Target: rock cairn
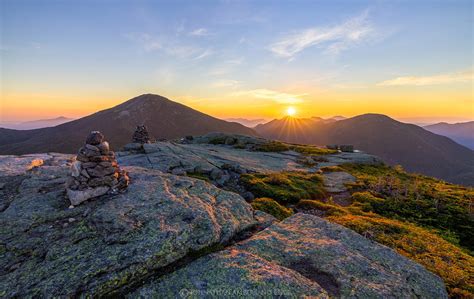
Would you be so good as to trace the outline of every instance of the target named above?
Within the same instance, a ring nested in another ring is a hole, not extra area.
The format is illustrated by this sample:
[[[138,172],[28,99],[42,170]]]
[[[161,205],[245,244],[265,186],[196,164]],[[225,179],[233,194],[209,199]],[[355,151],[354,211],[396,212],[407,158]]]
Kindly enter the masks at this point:
[[[67,193],[72,205],[77,205],[88,199],[100,196],[108,193],[113,194],[125,191],[129,183],[129,178],[126,172],[119,167],[116,161],[114,152],[110,150],[108,142],[104,140],[104,135],[97,131],[93,131],[89,135],[84,146],[80,148],[75,161],[71,164],[71,173],[67,185]]]
[[[132,137],[132,143],[137,143],[141,144],[150,143],[150,137],[146,126],[144,125],[138,125]]]

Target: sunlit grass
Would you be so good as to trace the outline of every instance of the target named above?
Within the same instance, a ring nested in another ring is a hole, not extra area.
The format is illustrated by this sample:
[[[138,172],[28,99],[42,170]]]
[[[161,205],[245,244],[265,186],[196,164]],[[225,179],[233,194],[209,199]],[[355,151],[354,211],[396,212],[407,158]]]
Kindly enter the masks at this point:
[[[258,198],[253,201],[252,202],[251,204],[254,209],[263,211],[273,216],[279,220],[282,220],[292,215],[293,213],[292,209],[286,207],[280,204],[274,200],[270,198]]]
[[[296,203],[301,199],[319,199],[324,198],[326,194],[323,185],[323,181],[321,175],[299,172],[279,172],[281,173],[259,174],[243,174],[241,177],[241,183],[257,197],[269,197],[283,204]]]
[[[372,217],[347,214],[333,215],[328,216],[327,219],[347,227],[365,236],[394,249],[399,253],[419,263],[424,266],[430,271],[438,275],[444,280],[451,298],[472,298],[474,295],[474,258],[429,230],[421,228],[409,223],[378,217],[370,216]]]
[[[270,152],[279,152],[292,150],[306,155],[324,155],[337,153],[338,151],[320,147],[308,145],[298,145],[285,143],[277,141],[273,141],[257,146],[256,149],[257,151]]]
[[[341,167],[356,177],[359,181],[351,186],[354,191],[360,190],[365,192],[352,194],[354,201],[359,202],[366,209],[387,217],[402,220],[406,220],[416,223],[421,226],[436,228],[443,237],[454,244],[457,243],[474,253],[474,192],[473,188],[450,184],[443,181],[421,175],[408,173],[399,167],[359,165],[342,165]]]

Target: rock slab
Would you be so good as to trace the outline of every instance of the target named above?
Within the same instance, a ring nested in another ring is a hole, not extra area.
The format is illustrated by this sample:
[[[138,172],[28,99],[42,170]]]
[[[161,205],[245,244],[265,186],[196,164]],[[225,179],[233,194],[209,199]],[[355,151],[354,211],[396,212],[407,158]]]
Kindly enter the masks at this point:
[[[127,193],[104,197],[99,201],[88,202],[68,210],[69,204],[64,192],[65,174],[69,169],[65,166],[41,167],[22,181],[19,191],[6,210],[0,213],[0,297],[77,297],[86,296],[101,297],[126,285],[133,285],[152,273],[195,251],[227,242],[241,232],[256,225],[252,208],[237,194],[221,190],[201,180],[164,174],[159,171],[134,167],[127,168],[134,178],[134,183],[130,185]]]
[[[389,248],[367,239],[351,230],[312,215],[299,213],[273,225],[250,238],[228,249],[200,259],[170,275],[148,283],[129,295],[133,297],[137,296],[152,297],[162,294],[174,296],[178,290],[185,289],[188,294],[210,294],[221,289],[238,290],[244,286],[256,292],[270,292],[276,288],[285,293],[288,298],[310,297],[325,298],[331,297],[336,298],[447,298],[447,292],[441,279],[418,264],[398,254]]]

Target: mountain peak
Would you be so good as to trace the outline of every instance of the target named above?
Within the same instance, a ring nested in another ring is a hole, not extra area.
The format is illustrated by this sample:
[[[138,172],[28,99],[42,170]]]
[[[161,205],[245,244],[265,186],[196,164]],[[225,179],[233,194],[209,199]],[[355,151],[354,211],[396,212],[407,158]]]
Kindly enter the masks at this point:
[[[0,153],[12,153],[19,154],[39,152],[75,152],[83,142],[83,136],[92,131],[101,131],[107,136],[114,148],[119,148],[130,142],[131,137],[137,125],[143,124],[147,126],[151,136],[157,139],[171,139],[183,137],[189,135],[202,135],[213,132],[219,132],[255,136],[256,132],[251,129],[240,124],[227,122],[208,115],[159,95],[153,94],[142,94],[111,108],[103,110],[80,119],[51,128],[40,129],[33,132],[26,130],[20,133],[15,131],[15,139],[8,137],[9,143],[5,144],[0,143]],[[0,141],[5,137],[0,134]],[[63,136],[68,136],[67,140]]]
[[[383,114],[373,113],[367,113],[365,114],[359,115],[352,118],[346,119],[349,120],[359,120],[361,119],[373,121],[391,121],[398,122],[392,118],[388,116]]]
[[[140,103],[159,102],[167,101],[172,102],[171,100],[167,98],[160,95],[148,93],[149,94],[143,94],[133,98],[125,102],[126,103],[133,103],[137,104]]]

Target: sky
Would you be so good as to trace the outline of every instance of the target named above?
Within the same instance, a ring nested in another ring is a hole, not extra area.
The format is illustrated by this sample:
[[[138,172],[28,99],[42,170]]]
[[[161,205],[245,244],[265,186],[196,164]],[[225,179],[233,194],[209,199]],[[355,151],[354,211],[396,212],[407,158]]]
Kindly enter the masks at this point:
[[[220,118],[240,117],[273,119],[283,117],[290,106],[294,108],[298,117],[345,115],[350,116],[366,113],[380,113],[412,122],[457,121],[474,120],[474,40],[473,25],[474,13],[472,1],[225,1],[90,1],[0,0],[0,121],[20,121],[63,116],[77,118],[116,105],[143,93],[155,93]]]

